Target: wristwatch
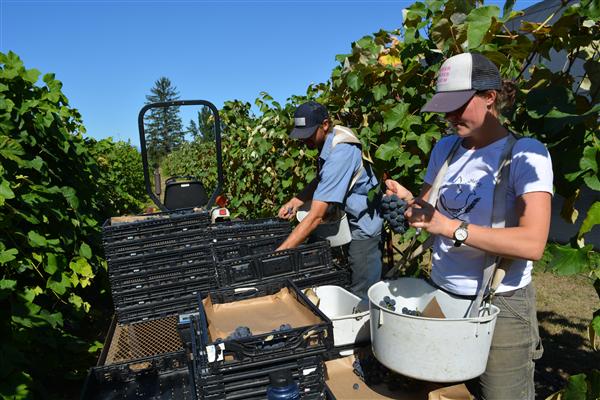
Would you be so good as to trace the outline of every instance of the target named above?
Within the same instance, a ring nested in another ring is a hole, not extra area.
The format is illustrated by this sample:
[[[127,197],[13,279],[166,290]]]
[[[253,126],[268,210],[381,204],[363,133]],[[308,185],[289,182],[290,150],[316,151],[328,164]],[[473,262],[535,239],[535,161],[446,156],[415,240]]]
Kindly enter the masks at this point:
[[[468,237],[468,223],[463,221],[460,225],[454,232],[453,236],[454,238],[454,245],[455,247],[459,247]]]

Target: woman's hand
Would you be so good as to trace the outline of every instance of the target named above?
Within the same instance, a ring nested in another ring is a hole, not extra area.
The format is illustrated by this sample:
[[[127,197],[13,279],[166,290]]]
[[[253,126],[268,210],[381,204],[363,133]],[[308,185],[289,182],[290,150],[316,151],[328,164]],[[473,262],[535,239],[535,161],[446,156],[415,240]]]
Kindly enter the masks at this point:
[[[445,216],[435,209],[432,205],[420,198],[415,198],[414,201],[409,203],[409,206],[405,212],[405,216],[412,227],[424,229],[431,234],[437,235],[441,235],[452,238],[456,229],[457,229],[461,222],[458,220],[452,220]]]
[[[300,207],[305,203],[299,199],[294,197],[280,208],[278,212],[278,217],[284,219],[291,220],[295,216],[298,209]]]
[[[395,194],[401,199],[409,203],[414,197],[410,191],[397,182],[391,179],[387,179],[385,182],[386,188],[386,195],[391,195]]]

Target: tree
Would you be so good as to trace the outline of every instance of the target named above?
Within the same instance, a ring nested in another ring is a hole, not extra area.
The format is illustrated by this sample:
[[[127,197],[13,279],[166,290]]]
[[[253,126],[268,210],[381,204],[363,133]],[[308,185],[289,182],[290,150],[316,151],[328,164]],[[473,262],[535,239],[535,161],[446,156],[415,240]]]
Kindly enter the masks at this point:
[[[186,134],[190,134],[192,137],[193,141],[195,141],[200,140],[201,136],[201,133],[199,128],[198,125],[195,120],[191,119],[190,120],[188,126],[186,129]]]
[[[155,108],[150,110],[148,115],[145,119],[146,138],[149,160],[151,165],[160,164],[161,159],[184,141],[184,134],[181,119],[179,115],[179,107],[169,107],[167,108]],[[150,95],[146,96],[147,104],[158,102],[165,102],[179,100],[179,93],[168,78],[162,77],[155,82]]]
[[[199,129],[202,135],[202,139],[205,141],[214,141],[215,136],[214,129],[214,117],[212,112],[209,107],[204,106],[198,114],[199,122]]]

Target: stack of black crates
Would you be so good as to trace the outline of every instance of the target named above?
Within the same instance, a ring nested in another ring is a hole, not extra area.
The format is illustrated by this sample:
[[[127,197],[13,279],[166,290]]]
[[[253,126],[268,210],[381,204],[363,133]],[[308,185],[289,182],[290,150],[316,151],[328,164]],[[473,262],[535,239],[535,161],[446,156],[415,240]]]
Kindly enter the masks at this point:
[[[209,334],[209,325],[202,302],[199,307],[199,314],[180,319],[180,329],[183,337],[190,337],[188,344],[191,356],[191,365],[197,392],[197,398],[203,400],[254,400],[265,399],[269,380],[269,375],[276,371],[290,371],[299,388],[302,400],[319,400],[325,397],[324,370],[324,356],[333,349],[333,333],[332,322],[302,292],[291,280],[281,280],[263,284],[253,288],[251,296],[233,289],[211,291],[210,298],[212,304],[223,304],[273,295],[286,288],[298,304],[311,313],[317,322],[302,326],[284,328],[240,338],[211,338]],[[270,321],[273,325],[285,324],[285,317],[279,321],[274,320]],[[254,316],[269,319],[270,315]]]
[[[133,221],[115,224],[109,220],[103,227],[103,239],[115,312],[115,316],[97,367],[92,368],[83,390],[82,399],[196,399],[198,382],[194,382],[193,365],[189,363],[192,339],[182,339],[177,330],[178,316],[198,313],[198,299],[215,290],[248,286],[261,287],[260,292],[290,279],[300,288],[326,284],[346,285],[350,279],[346,267],[333,261],[329,245],[323,241],[276,253],[273,252],[291,231],[289,223],[271,219],[225,222],[211,224],[208,212],[179,211],[150,214]],[[237,375],[227,374],[226,380],[234,382]],[[207,397],[199,390],[200,399],[217,397]]]

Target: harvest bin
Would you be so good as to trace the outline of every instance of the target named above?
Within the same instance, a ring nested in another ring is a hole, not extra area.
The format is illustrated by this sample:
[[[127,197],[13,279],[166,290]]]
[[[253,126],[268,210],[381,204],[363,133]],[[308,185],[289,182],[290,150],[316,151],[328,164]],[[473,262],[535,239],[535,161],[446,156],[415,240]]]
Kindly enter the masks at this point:
[[[323,390],[323,355],[333,348],[333,338],[332,323],[300,290],[291,280],[261,284],[248,291],[232,289],[214,291],[200,303],[198,315],[189,315],[189,329],[182,331],[191,333],[190,347],[192,368],[199,398],[203,399],[222,398],[228,399],[255,398],[239,390],[252,388],[252,396],[264,398],[268,382],[268,372],[277,369],[289,368],[298,379],[304,398],[321,398]],[[251,336],[240,338],[231,338],[229,333],[242,326],[248,327],[252,332]],[[284,324],[292,325],[289,329],[279,329]]]
[[[194,385],[187,361],[187,355],[177,331],[177,317],[171,317],[163,319],[128,325],[117,325],[114,318],[106,342],[97,366],[90,369],[82,391],[81,400],[139,399],[164,400],[195,400]]]

